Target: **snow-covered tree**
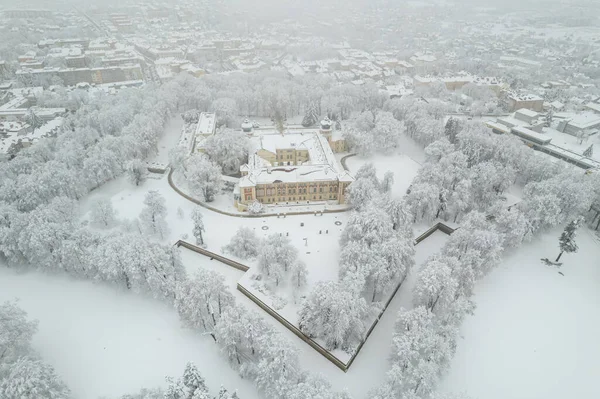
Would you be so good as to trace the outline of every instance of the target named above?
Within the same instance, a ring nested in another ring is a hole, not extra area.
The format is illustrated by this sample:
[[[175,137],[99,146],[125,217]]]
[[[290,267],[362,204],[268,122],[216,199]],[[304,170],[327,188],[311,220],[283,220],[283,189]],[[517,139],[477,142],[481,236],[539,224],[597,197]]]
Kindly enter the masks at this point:
[[[355,209],[360,210],[364,208],[378,192],[379,187],[370,180],[366,179],[357,179],[346,189],[346,202],[350,205]]]
[[[207,394],[208,390],[204,378],[200,374],[197,368],[193,363],[190,362],[186,364],[182,379],[183,384],[187,389],[187,397],[192,398],[196,396],[201,392]]]
[[[128,162],[126,168],[127,172],[127,176],[130,182],[136,186],[138,186],[143,183],[146,179],[148,174],[148,170],[144,162],[139,159],[135,159]]]
[[[582,222],[582,219],[577,219],[572,221],[567,225],[559,238],[559,244],[560,252],[556,260],[557,263],[563,254],[564,253],[573,253],[578,251],[578,246],[575,241],[577,229],[579,228]]]
[[[504,209],[494,218],[497,226],[498,232],[502,234],[504,238],[503,247],[518,247],[522,242],[531,240],[532,228],[530,222],[519,208],[514,208],[510,210]]]
[[[545,125],[546,127],[550,127],[553,121],[554,114],[553,110],[549,110],[545,116]]]
[[[187,396],[185,387],[181,379],[174,379],[171,377],[166,377],[167,386],[166,390],[164,394],[164,399],[185,399]]]
[[[90,216],[90,222],[95,225],[105,228],[113,226],[117,222],[116,213],[112,205],[112,201],[108,198],[103,198],[96,201],[92,206]]]
[[[242,259],[250,259],[258,257],[260,240],[252,229],[242,225],[232,237],[230,243],[223,247],[222,251],[233,255]]]
[[[231,98],[227,97],[216,98],[212,103],[212,110],[216,113],[217,119],[217,127],[225,126],[229,128],[234,128],[239,125],[238,120],[239,110],[235,100]]]
[[[169,232],[168,225],[166,221],[167,209],[164,197],[157,190],[149,190],[144,199],[144,207],[141,212],[139,217],[141,223],[145,230],[151,235],[158,235],[161,239],[165,239]]]
[[[259,388],[265,393],[268,398],[278,398],[283,397],[298,383],[300,376],[300,368],[297,349],[290,342],[277,332],[262,337],[267,341],[263,346],[261,357],[256,367],[256,382]]]
[[[389,152],[397,148],[400,138],[404,131],[404,125],[394,118],[390,112],[382,111],[365,111],[355,116],[345,125],[344,134],[349,146],[355,151],[361,154],[369,154],[376,151],[383,152]]]
[[[280,283],[284,275],[293,267],[298,255],[297,249],[293,246],[288,238],[280,234],[275,233],[266,238],[261,244],[258,256],[258,266],[260,271],[269,279],[275,282],[276,286]]]
[[[390,193],[393,185],[394,183],[394,174],[392,171],[389,171],[385,172],[384,177],[381,183],[381,191],[385,193]]]
[[[340,244],[343,248],[349,241],[363,242],[368,248],[377,243],[385,241],[393,232],[393,225],[391,220],[386,213],[384,209],[372,207],[369,207],[362,212],[352,212],[340,238]]]
[[[4,376],[0,381],[0,397],[8,399],[67,399],[71,398],[70,390],[55,372],[53,367],[41,361],[28,357],[21,357],[14,363],[9,366]]]
[[[206,153],[212,161],[221,166],[223,173],[234,173],[239,172],[239,166],[248,161],[249,141],[247,136],[240,131],[231,129],[222,129],[215,134],[208,137],[204,143],[204,148]]]
[[[432,184],[426,183],[419,183],[411,185],[405,201],[408,208],[413,216],[413,222],[432,219],[440,208],[440,197],[439,188]]]
[[[203,332],[212,336],[216,342],[215,327],[224,311],[234,303],[234,298],[225,285],[224,278],[221,274],[215,272],[202,269],[198,269],[193,277],[179,282],[177,290],[176,307],[183,322],[191,328],[196,328]]]
[[[318,122],[319,122],[319,114],[317,106],[315,103],[311,103],[308,108],[306,113],[302,121],[302,125],[305,127],[310,127],[314,125]]]
[[[286,399],[304,399],[308,398],[331,399],[341,399],[338,393],[331,392],[331,385],[325,378],[320,375],[308,374],[300,380],[291,390],[286,393]]]
[[[292,283],[295,290],[297,290],[307,285],[307,281],[308,271],[305,263],[301,260],[297,260],[294,264],[292,268]]]
[[[205,230],[203,219],[203,215],[201,209],[196,206],[190,215],[193,223],[193,232],[192,230],[193,235],[196,239],[196,245],[204,245],[203,234]]]
[[[170,247],[147,242],[140,234],[113,234],[103,238],[94,252],[92,262],[96,270],[88,271],[88,275],[93,278],[116,283],[136,292],[147,292],[158,298],[173,300],[175,296],[176,285],[178,281],[182,280],[185,273],[178,256],[178,251]]]
[[[317,283],[303,303],[299,313],[299,328],[310,337],[324,339],[326,348],[331,349],[341,348],[347,351],[361,339],[364,332],[364,325],[363,321],[368,309],[366,302],[364,298],[356,296],[354,292],[350,292],[337,282],[328,281]]]
[[[583,156],[590,157],[592,157],[593,153],[593,144],[592,144],[583,152]]]
[[[202,196],[202,198],[205,202],[209,202],[213,201],[216,194],[220,191],[221,183],[221,168],[217,165],[209,160],[208,157],[202,154],[196,154],[187,159],[185,176],[188,182],[190,188],[194,193]]]
[[[26,312],[17,306],[16,302],[5,302],[0,307],[0,366],[5,363],[11,363],[21,356],[25,355],[30,352],[30,346],[31,340],[37,329],[38,321],[28,321]]]
[[[176,146],[169,151],[168,156],[169,161],[169,165],[172,169],[176,170],[185,168],[185,162],[189,154],[187,150],[180,146]]]
[[[265,337],[271,334],[272,330],[265,322],[263,318],[255,312],[249,311],[244,307],[235,305],[227,308],[224,312],[215,329],[215,334],[218,343],[226,353],[233,367],[237,369],[243,376],[251,376],[255,375],[256,367],[256,362],[262,355],[264,348],[264,344],[269,345]]]
[[[450,117],[446,123],[444,131],[445,136],[447,137],[450,143],[455,143],[456,141],[457,136],[460,130],[460,123],[458,119],[453,117]]]
[[[55,373],[53,367],[38,359],[31,346],[31,340],[37,329],[37,321],[31,321],[27,319],[27,313],[17,306],[16,302],[6,302],[0,305],[0,397],[10,399],[65,399],[70,398],[70,391],[61,379]]]
[[[447,261],[455,258],[450,257],[446,258],[432,257],[422,266],[417,274],[417,279],[413,291],[413,301],[416,307],[423,306],[428,310],[433,312],[437,307],[444,308],[454,300],[458,284],[453,274],[453,270],[457,265],[449,265]]]
[[[380,196],[373,205],[383,208],[390,217],[392,224],[392,229],[403,235],[412,239],[413,235],[412,226],[413,216],[407,206],[403,199],[393,198],[389,196]]]
[[[247,209],[250,214],[259,214],[265,211],[265,207],[262,203],[257,200],[255,200],[250,204],[248,205],[248,209]]]
[[[43,121],[37,114],[33,107],[29,108],[26,116],[26,120],[28,124],[32,127],[32,132],[35,132],[36,129],[43,125]]]
[[[140,391],[134,394],[127,394],[120,397],[120,399],[164,399],[165,392],[160,388],[154,388],[150,389],[146,388],[142,388]]]
[[[448,368],[449,362],[455,352],[458,327],[444,319],[436,316],[428,310],[421,306],[408,311],[401,310],[399,314],[392,340],[392,352],[391,357],[392,365],[387,377],[387,383],[372,396],[376,398],[415,398],[426,397],[433,391],[441,373]],[[455,316],[461,321],[464,314]],[[461,313],[453,309],[452,313],[456,314]]]

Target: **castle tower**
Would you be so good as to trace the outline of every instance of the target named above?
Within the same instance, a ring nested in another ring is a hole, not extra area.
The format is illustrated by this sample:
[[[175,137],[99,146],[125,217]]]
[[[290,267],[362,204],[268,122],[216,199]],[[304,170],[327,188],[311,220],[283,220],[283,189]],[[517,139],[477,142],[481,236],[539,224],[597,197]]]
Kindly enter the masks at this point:
[[[332,133],[332,121],[327,117],[325,117],[320,123],[320,133],[326,138],[329,143],[331,143]]]
[[[253,131],[253,124],[248,120],[250,119],[245,119],[241,126],[242,131],[248,135],[252,135]]]

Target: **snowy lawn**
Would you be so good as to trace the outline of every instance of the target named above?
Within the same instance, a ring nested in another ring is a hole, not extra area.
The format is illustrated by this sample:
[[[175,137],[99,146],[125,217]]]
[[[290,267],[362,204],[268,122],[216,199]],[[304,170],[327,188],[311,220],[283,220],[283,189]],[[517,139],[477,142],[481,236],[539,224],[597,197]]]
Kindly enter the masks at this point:
[[[115,396],[136,392],[143,387],[166,386],[164,379],[167,375],[178,377],[182,374],[186,362],[193,361],[205,378],[212,394],[216,394],[221,384],[231,391],[238,389],[242,398],[259,398],[258,394],[251,381],[242,379],[229,366],[226,359],[211,339],[181,327],[176,311],[164,304],[151,298],[119,290],[106,285],[32,272],[20,275],[0,264],[0,302],[19,298],[19,306],[28,312],[30,318],[39,319],[39,330],[33,340],[33,346],[47,362],[54,366],[57,372],[71,388],[75,399],[97,399],[100,395]]]
[[[376,156],[364,157],[357,156],[351,157],[346,160],[346,165],[354,175],[358,169],[365,164],[371,162],[377,170],[377,175],[380,181],[388,170],[394,172],[394,184],[392,188],[393,195],[397,197],[401,197],[405,195],[408,188],[419,170],[421,165],[411,158],[403,154],[385,155],[377,154]]]
[[[239,388],[245,397],[256,397],[256,390],[249,383],[245,386],[238,383],[239,379],[218,352],[218,348],[210,339],[182,329],[174,311],[148,298],[119,292],[107,287],[53,277],[49,278],[34,274],[29,276],[14,276],[7,284],[15,289],[1,291],[9,297],[19,296],[24,299],[23,307],[56,335],[65,335],[65,340],[40,334],[46,340],[37,347],[47,346],[43,354],[69,382],[79,397],[86,398],[87,392],[92,392],[94,396],[102,394],[119,394],[160,383],[164,375],[179,375],[187,360],[195,360],[214,390],[222,383],[229,389]],[[303,259],[310,267],[308,279],[314,283],[320,279],[337,279],[339,248],[338,239],[348,217],[347,213],[318,216],[289,216],[285,218],[243,218],[226,216],[201,208],[206,228],[205,238],[207,249],[219,253],[241,225],[255,230],[260,238],[275,233],[287,234]],[[397,295],[348,373],[344,373],[298,338],[237,291],[233,291],[239,302],[258,312],[298,348],[303,368],[323,374],[337,391],[347,388],[356,398],[365,398],[368,391],[384,381],[394,322],[399,308],[410,306],[412,275],[406,282]],[[80,210],[83,217],[95,198],[110,198],[121,218],[135,219],[143,207],[144,196],[150,190],[158,190],[165,198],[168,211],[167,219],[171,232],[165,243],[173,243],[184,235],[193,243],[190,213],[196,206],[172,190],[164,176],[159,179],[149,179],[139,187],[133,186],[123,177],[109,183],[92,193],[82,201]],[[76,373],[98,356],[100,364],[106,364],[111,358],[103,357],[104,345],[95,349],[93,342],[103,342],[99,335],[103,325],[112,326],[112,323],[126,323],[134,316],[137,327],[127,325],[126,334],[116,327],[107,330],[125,342],[112,338],[108,342],[119,342],[119,348],[126,348],[136,354],[125,358],[125,367],[96,369],[94,382],[90,382]],[[234,289],[242,273],[210,259],[182,249],[182,257],[187,270],[191,272],[198,267],[211,268],[223,274],[229,287]],[[448,236],[438,232],[417,247],[417,265],[439,250]],[[76,341],[80,366],[74,367],[70,356],[59,357],[72,347],[58,345],[70,343],[70,333],[79,336],[82,341]],[[64,301],[55,306],[63,313],[54,314],[48,310],[48,305],[30,294],[46,291],[46,296]],[[89,317],[78,316],[84,308],[98,309],[98,315],[91,313]],[[123,373],[122,368],[140,370],[135,379]],[[116,382],[111,386],[101,383],[114,378]],[[163,330],[174,336],[165,337],[157,333]],[[115,322],[99,319],[100,314],[102,318],[117,317]],[[182,208],[185,217],[179,218],[177,208]],[[67,312],[69,301],[78,305]],[[34,310],[35,306],[27,306],[27,301],[40,306],[39,310]],[[303,239],[308,237],[308,247]],[[88,302],[95,300],[98,304]]]
[[[175,114],[166,123],[163,134],[160,139],[157,145],[158,149],[158,153],[154,156],[148,159],[148,162],[157,162],[167,164],[169,160],[168,154],[170,150],[176,146],[179,140],[184,123],[183,120],[179,114]]]
[[[441,391],[465,391],[473,397],[489,399],[523,398],[534,399],[600,398],[600,387],[596,382],[600,373],[600,346],[597,341],[600,336],[600,268],[597,263],[600,256],[600,243],[587,228],[580,228],[577,238],[579,252],[562,256],[563,266],[559,269],[544,265],[539,258],[555,259],[558,254],[558,237],[563,227],[541,234],[531,243],[525,244],[514,253],[506,255],[501,265],[477,285],[474,299],[477,305],[475,316],[467,317],[462,327],[463,340],[459,342],[457,353],[451,364],[450,371],[441,384]]]
[[[400,307],[410,307],[414,272],[402,287],[348,373],[343,372],[299,339],[274,319],[263,312],[234,288],[244,274],[218,262],[186,250],[182,250],[184,264],[189,273],[200,267],[216,270],[223,274],[239,302],[264,315],[264,318],[298,347],[303,367],[321,373],[332,382],[334,389],[339,390],[346,388],[358,398],[364,398],[370,389],[383,382],[389,365],[387,361],[396,314]],[[293,245],[298,249],[300,258],[305,261],[309,269],[307,290],[319,280],[338,279],[339,237],[348,217],[348,213],[283,217],[245,218],[226,216],[201,208],[206,229],[204,236],[208,250],[222,254],[221,248],[227,244],[240,226],[252,228],[261,239],[275,233],[288,234]],[[121,177],[96,190],[81,202],[81,214],[88,212],[93,199],[103,197],[109,197],[121,217],[134,218],[142,211],[144,195],[150,190],[158,190],[165,198],[168,211],[167,222],[171,231],[165,243],[173,243],[187,234],[187,240],[193,242],[190,212],[197,206],[177,194],[168,184],[166,176],[159,179],[150,179],[137,188]],[[439,250],[447,238],[443,233],[438,232],[417,246],[417,265]],[[297,306],[290,293],[288,309],[279,310],[291,318],[296,319]],[[177,209],[182,208],[185,217],[179,218]],[[254,262],[241,261],[253,268]],[[360,375],[368,375],[368,381]],[[397,155],[397,159],[407,158]],[[251,269],[246,276],[253,274]]]

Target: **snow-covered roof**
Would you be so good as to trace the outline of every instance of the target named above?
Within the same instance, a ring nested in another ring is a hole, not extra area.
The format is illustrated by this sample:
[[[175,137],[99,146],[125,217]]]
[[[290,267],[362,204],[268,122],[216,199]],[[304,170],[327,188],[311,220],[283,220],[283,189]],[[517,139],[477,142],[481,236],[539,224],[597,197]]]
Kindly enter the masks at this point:
[[[204,113],[204,112],[200,114],[199,119],[196,130],[196,136],[206,136],[214,134],[216,126],[216,114],[212,113]]]
[[[352,176],[343,169],[335,157],[331,148],[325,137],[321,135],[317,129],[310,129],[290,127],[282,135],[273,128],[255,130],[255,136],[250,140],[254,146],[253,152],[249,157],[249,163],[242,166],[239,170],[249,173],[240,179],[240,187],[250,187],[259,184],[270,184],[279,182],[298,183],[317,181],[353,181]],[[287,149],[307,150],[309,160],[300,165],[282,165],[274,166],[258,155],[260,150],[265,150],[275,154],[279,150]]]
[[[569,121],[568,124],[577,128],[582,129],[589,129],[594,128],[600,126],[600,115],[593,113],[584,113],[578,115]]]
[[[586,104],[586,107],[591,110],[595,112],[596,112],[600,113],[600,103],[590,102]]]
[[[509,98],[514,100],[517,101],[543,101],[543,99],[539,96],[532,94],[524,94],[510,93]]]
[[[517,113],[530,118],[535,118],[539,115],[537,112],[524,108],[522,108],[516,111],[516,113]]]

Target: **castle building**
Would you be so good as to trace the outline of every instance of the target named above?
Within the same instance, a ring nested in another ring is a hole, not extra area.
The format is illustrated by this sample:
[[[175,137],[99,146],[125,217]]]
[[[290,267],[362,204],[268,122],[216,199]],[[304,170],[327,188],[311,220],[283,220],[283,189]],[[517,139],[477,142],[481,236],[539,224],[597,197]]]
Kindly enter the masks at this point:
[[[332,130],[331,121],[327,120],[321,122],[320,129],[311,129],[296,127],[288,127],[282,134],[273,128],[253,129],[247,124],[242,128],[247,134],[252,133],[251,140],[253,147],[247,164],[240,166],[241,177],[234,196],[235,206],[240,210],[246,210],[249,204],[257,201],[263,204],[282,205],[304,204],[313,202],[345,204],[346,190],[354,179],[348,172],[344,170],[335,157],[333,153],[345,150],[345,141]]]

